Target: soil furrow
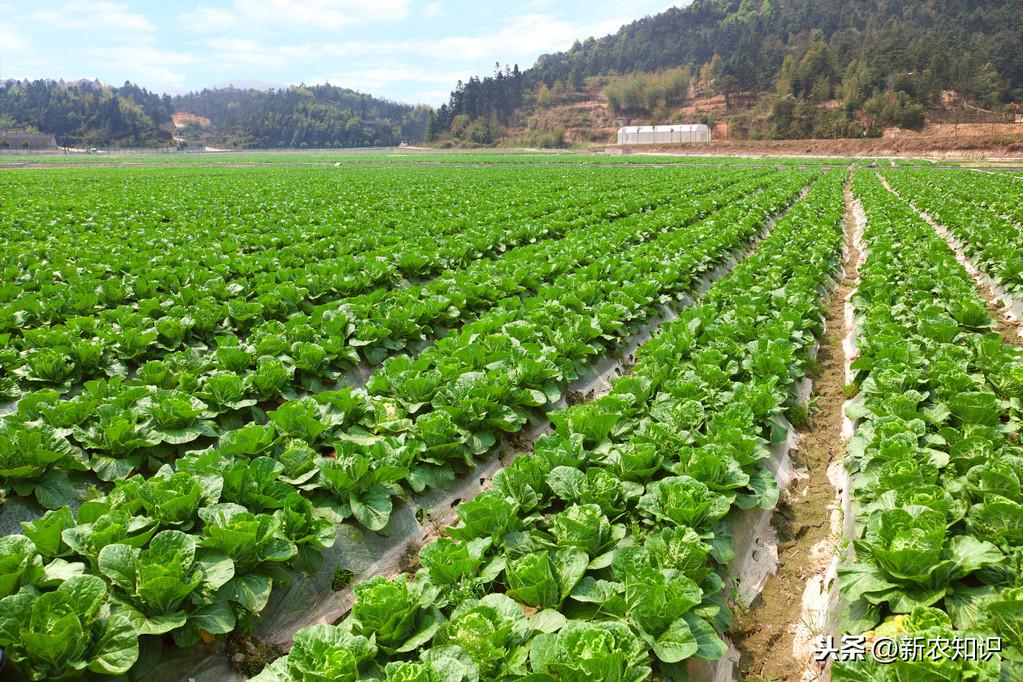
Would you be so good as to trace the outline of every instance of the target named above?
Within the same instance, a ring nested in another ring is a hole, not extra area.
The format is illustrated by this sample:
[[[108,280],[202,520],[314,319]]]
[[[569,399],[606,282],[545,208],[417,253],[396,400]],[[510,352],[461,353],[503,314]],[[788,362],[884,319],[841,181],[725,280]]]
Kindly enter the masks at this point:
[[[741,654],[740,665],[742,679],[767,681],[815,679],[817,671],[809,657],[795,655],[816,626],[805,621],[804,594],[821,595],[823,577],[834,555],[836,541],[830,523],[837,493],[828,476],[829,465],[844,456],[845,444],[842,434],[842,412],[845,399],[845,356],[842,341],[846,333],[845,300],[856,285],[859,256],[853,237],[855,227],[851,191],[846,185],[846,245],[842,277],[831,297],[825,317],[827,331],[818,351],[813,393],[808,403],[806,424],[799,425],[799,444],[791,453],[794,466],[798,467],[796,481],[784,491],[773,519],[778,538],[778,570],[767,582],[763,591],[748,610],[737,614],[731,635]]]

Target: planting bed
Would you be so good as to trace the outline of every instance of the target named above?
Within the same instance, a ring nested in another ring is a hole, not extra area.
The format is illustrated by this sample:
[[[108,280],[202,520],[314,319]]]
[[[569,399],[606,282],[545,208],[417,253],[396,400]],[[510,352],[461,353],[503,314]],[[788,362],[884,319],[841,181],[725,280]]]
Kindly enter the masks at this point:
[[[837,402],[835,358],[841,297],[855,285],[848,304],[848,452],[837,458],[834,531],[816,544],[811,624],[770,623],[792,634],[792,679],[821,672],[804,659],[817,633],[973,633],[1002,638],[1003,652],[991,661],[834,665],[834,679],[903,679],[917,671],[1015,678],[1017,661],[1022,457],[1016,433],[1023,390],[1023,362],[1015,345],[1023,261],[1019,183],[1004,175],[898,167],[853,171],[704,163],[696,167],[577,164],[305,166],[17,170],[0,177],[0,493],[0,648],[28,679],[124,676],[139,680],[556,680],[733,680],[743,670],[732,638],[749,657],[762,613],[775,613],[777,585],[796,586],[785,519],[812,527],[824,504],[794,515],[803,480],[824,500],[828,458],[790,454],[803,438],[813,450],[814,382],[823,352],[827,406]]]

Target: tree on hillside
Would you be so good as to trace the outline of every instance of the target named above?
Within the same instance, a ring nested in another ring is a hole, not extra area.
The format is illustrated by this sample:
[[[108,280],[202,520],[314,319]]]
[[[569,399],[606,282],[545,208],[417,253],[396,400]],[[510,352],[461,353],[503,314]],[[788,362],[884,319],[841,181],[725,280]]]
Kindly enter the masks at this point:
[[[445,126],[459,113],[482,118],[496,108],[502,121],[527,119],[531,108],[557,101],[557,83],[567,84],[569,93],[587,78],[634,78],[618,84],[616,93],[605,89],[612,110],[652,113],[663,101],[644,96],[650,91],[639,86],[641,79],[671,68],[691,67],[694,81],[708,94],[724,93],[732,106],[738,94],[760,97],[763,110],[775,111],[760,133],[791,136],[803,130],[830,135],[864,129],[863,121],[887,118],[917,122],[916,110],[940,101],[942,90],[961,91],[968,102],[988,108],[1023,99],[1023,16],[1017,0],[908,2],[884,0],[758,0],[696,0],[684,8],[675,8],[628,24],[612,35],[578,41],[566,52],[544,55],[518,79],[527,92],[519,101],[530,103],[517,114],[497,105],[500,98],[484,77],[480,94],[469,108],[455,92]],[[869,113],[862,109],[873,97]],[[800,117],[787,118],[798,109]]]

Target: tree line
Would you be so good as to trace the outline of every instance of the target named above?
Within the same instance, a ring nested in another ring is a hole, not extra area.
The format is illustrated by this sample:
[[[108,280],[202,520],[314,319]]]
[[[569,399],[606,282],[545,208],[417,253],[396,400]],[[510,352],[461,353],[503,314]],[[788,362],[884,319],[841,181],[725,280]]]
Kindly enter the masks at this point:
[[[512,128],[526,128],[534,133],[527,143],[561,144],[565,131],[542,113],[552,105],[591,98],[602,92],[614,114],[669,120],[678,118],[681,106],[692,96],[716,95],[750,113],[733,116],[733,131],[741,136],[787,138],[879,135],[886,126],[921,127],[928,107],[952,106],[998,109],[1023,101],[1023,19],[1018,0],[699,0],[631,23],[612,35],[578,41],[567,51],[540,57],[532,68],[495,65],[494,74],[458,83],[440,109],[397,103],[331,85],[302,86],[266,91],[225,88],[172,97],[156,94],[128,82],[117,88],[90,81],[7,81],[0,84],[0,125],[54,134],[60,145],[144,146],[173,144],[172,113],[184,110],[211,120],[212,130],[186,130],[184,134],[241,147],[343,147],[392,145],[402,140],[450,140],[465,144],[494,144]]]
[[[203,91],[173,98],[175,109],[208,118],[227,143],[243,147],[338,147],[393,146],[402,141],[417,142],[423,139],[431,108],[394,102],[332,85],[314,85],[266,91],[228,88]]]
[[[16,128],[53,134],[59,146],[102,146],[137,147],[173,145],[176,131],[227,145],[252,148],[393,146],[404,140],[415,143],[423,139],[431,108],[398,103],[332,85],[299,86],[267,91],[234,88],[212,89],[180,96],[159,95],[128,82],[117,88],[94,81],[67,82],[48,80],[21,81],[9,80],[0,84],[0,128]],[[210,130],[175,131],[171,116],[179,110],[208,118],[213,123]]]
[[[121,87],[110,87],[95,81],[66,82],[46,80],[24,81],[8,80],[0,84],[0,128],[20,128],[54,135],[58,144],[65,146],[117,146],[132,147],[170,145],[173,137],[167,129],[171,122],[173,104],[170,97],[161,96],[129,83]]]
[[[458,82],[448,101],[430,116],[425,132],[425,140],[432,141],[448,135],[474,144],[489,144],[497,140],[504,132],[504,128],[524,102],[525,81],[517,64],[503,67],[497,62],[493,75],[481,79],[474,76],[467,82]]]
[[[944,104],[950,90],[956,93],[958,107],[968,104],[995,109],[1023,101],[1023,15],[1018,0],[846,0],[697,0],[691,4],[632,22],[610,36],[577,41],[568,51],[542,56],[516,79],[515,99],[495,76],[472,80],[454,91],[433,135],[463,135],[497,112],[497,123],[524,125],[537,110],[602,85],[610,107],[617,113],[668,114],[690,95],[723,95],[730,104],[740,99],[762,113],[760,128],[746,132],[768,137],[840,137],[878,134],[888,125],[916,128],[923,125],[925,108]],[[512,101],[524,102],[523,110],[508,112]]]

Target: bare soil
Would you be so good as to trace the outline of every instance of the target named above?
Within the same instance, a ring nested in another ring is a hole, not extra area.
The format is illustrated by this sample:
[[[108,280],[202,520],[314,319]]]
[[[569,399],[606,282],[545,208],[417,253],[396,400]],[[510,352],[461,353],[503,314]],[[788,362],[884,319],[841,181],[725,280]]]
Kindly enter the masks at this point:
[[[976,280],[974,281],[983,299],[994,322],[994,331],[1000,334],[1005,342],[1017,346],[1023,346],[1023,325],[1019,322],[1012,320],[1006,316],[1004,306],[996,300],[988,285]]]
[[[922,156],[938,158],[954,158],[977,159],[991,157],[1023,157],[1023,134],[1014,136],[981,134],[977,135],[912,136],[889,138],[779,140],[717,140],[709,142],[680,145],[631,145],[633,152],[678,152],[696,155],[716,154],[727,155],[802,155],[825,156]]]
[[[846,257],[841,281],[831,297],[826,316],[827,332],[819,348],[808,422],[800,431],[800,444],[791,454],[794,466],[806,470],[784,493],[772,521],[778,534],[778,572],[769,579],[762,593],[745,613],[738,614],[730,635],[741,654],[740,665],[742,680],[800,680],[807,661],[795,660],[793,653],[794,636],[802,614],[802,597],[808,579],[824,571],[832,557],[819,549],[831,535],[830,515],[836,492],[827,475],[829,464],[845,455],[845,443],[841,434],[845,376],[842,339],[845,335],[844,300],[855,285],[858,253],[852,239],[854,225],[851,206],[851,193],[846,189]]]
[[[268,664],[286,652],[280,648],[266,643],[256,638],[245,635],[237,630],[228,636],[226,643],[226,650],[232,667],[247,677],[252,677],[258,674]]]
[[[921,132],[902,129],[896,129],[892,136],[902,137],[957,136],[971,137],[976,136],[1023,136],[1023,125],[1011,123],[928,123]]]

